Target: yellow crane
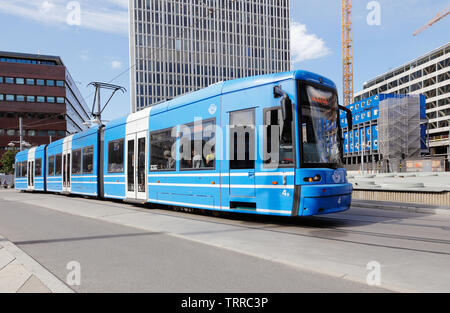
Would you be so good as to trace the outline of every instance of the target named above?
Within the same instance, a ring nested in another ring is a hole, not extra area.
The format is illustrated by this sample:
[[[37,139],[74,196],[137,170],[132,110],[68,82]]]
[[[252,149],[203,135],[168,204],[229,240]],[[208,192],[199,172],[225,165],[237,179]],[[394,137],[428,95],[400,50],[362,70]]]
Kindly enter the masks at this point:
[[[350,105],[353,101],[353,94],[354,90],[353,83],[353,38],[352,15],[352,0],[342,0],[342,37],[343,59],[343,101],[344,106]]]
[[[418,29],[413,35],[413,36],[417,36],[418,35],[444,18],[450,14],[450,6],[446,8],[446,9],[439,13],[431,20],[425,25]]]

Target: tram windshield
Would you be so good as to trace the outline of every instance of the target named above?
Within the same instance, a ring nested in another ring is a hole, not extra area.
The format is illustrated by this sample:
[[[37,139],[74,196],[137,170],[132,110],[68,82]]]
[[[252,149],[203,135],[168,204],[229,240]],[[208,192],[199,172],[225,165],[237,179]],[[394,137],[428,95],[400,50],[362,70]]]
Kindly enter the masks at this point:
[[[318,167],[337,168],[341,163],[341,152],[339,143],[340,137],[338,134],[339,128],[338,121],[339,107],[337,94],[335,90],[321,88],[309,85],[302,85],[300,89],[301,109],[299,120],[301,124],[299,128],[302,147],[302,167]]]

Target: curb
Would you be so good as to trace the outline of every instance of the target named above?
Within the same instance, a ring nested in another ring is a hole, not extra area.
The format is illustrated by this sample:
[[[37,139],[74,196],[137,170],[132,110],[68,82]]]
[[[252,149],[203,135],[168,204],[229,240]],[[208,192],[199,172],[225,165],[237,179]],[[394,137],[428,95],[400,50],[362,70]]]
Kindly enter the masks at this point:
[[[352,207],[358,207],[372,209],[376,209],[380,210],[401,212],[416,213],[426,214],[441,215],[450,215],[450,207],[423,208],[415,207],[414,204],[401,203],[397,204],[387,204],[382,202],[376,203],[370,203],[363,200],[354,200],[352,203]]]
[[[35,260],[24,252],[19,248],[11,242],[4,238],[5,237],[0,236],[0,245],[10,254],[14,257],[16,262],[22,266],[27,271],[41,281],[43,285],[47,288],[53,293],[74,293],[74,291],[65,284],[58,278],[50,272]]]

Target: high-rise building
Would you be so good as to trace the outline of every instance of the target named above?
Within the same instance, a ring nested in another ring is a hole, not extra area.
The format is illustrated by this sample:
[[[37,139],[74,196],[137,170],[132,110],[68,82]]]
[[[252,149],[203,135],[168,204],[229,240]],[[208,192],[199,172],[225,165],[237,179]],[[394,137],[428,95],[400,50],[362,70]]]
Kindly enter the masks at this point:
[[[68,134],[77,132],[87,129],[85,122],[91,119],[90,113],[80,92],[60,57],[8,52],[0,52],[0,157],[7,149],[18,149],[20,141],[19,120],[21,116],[23,123],[23,140],[34,146],[48,144],[50,140],[56,140],[64,137]],[[14,148],[12,143],[16,143]]]
[[[363,90],[355,94],[355,102],[380,94],[392,93],[395,94],[422,94],[426,96],[426,111],[429,122],[428,127],[429,145],[433,156],[445,156],[450,155],[450,47],[450,43],[447,44],[388,72],[378,76],[364,84]]]
[[[220,81],[237,78],[290,70],[290,0],[153,0],[130,0],[130,18],[131,110],[135,112],[153,104],[199,89]]]

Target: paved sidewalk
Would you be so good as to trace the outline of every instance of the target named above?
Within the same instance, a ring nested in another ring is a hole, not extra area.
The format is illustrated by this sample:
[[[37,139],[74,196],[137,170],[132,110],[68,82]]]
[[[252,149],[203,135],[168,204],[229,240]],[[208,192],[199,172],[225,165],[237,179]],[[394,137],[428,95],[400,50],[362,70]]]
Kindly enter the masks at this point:
[[[0,293],[71,293],[73,291],[38,263],[13,244],[0,236]]]
[[[450,206],[437,206],[421,204],[409,203],[393,202],[385,201],[363,200],[356,199],[352,201],[352,206],[355,207],[383,210],[402,212],[417,213],[439,215],[450,215]]]

